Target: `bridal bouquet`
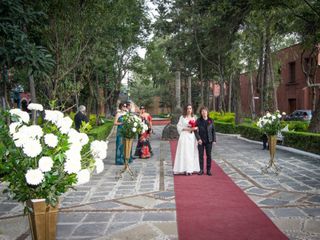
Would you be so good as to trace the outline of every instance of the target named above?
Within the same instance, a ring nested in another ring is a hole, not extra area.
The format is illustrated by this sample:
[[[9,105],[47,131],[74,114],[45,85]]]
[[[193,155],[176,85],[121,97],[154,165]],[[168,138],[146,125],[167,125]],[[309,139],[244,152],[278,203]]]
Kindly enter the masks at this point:
[[[279,111],[274,112],[276,113],[270,114],[272,113],[267,113],[266,115],[262,117],[258,120],[257,125],[261,130],[269,136],[273,135],[277,135],[280,130],[281,132],[281,126],[280,121],[281,123],[281,117],[282,117]]]
[[[128,113],[123,116],[123,123],[122,127],[121,132],[122,137],[129,139],[133,139],[134,138],[139,134],[143,133],[148,130],[148,125],[142,122],[142,121],[138,116],[131,114],[133,113]]]
[[[193,128],[197,126],[197,125],[195,120],[192,119],[188,122],[189,126],[189,127]],[[190,133],[193,133],[193,131],[190,131]]]
[[[101,141],[94,141],[90,143],[88,136],[84,133],[80,133],[71,127],[73,121],[68,117],[64,117],[63,112],[52,110],[44,110],[41,104],[29,104],[28,109],[44,113],[44,120],[42,125],[31,125],[29,114],[19,109],[14,109],[1,113],[0,124],[0,181],[8,183],[7,188],[4,192],[8,192],[9,197],[18,201],[25,202],[32,199],[46,199],[47,203],[53,206],[57,205],[58,197],[74,186],[88,182],[91,174],[95,169],[97,173],[103,172],[104,166],[103,160],[107,154],[107,142]],[[10,125],[5,119],[9,120]]]

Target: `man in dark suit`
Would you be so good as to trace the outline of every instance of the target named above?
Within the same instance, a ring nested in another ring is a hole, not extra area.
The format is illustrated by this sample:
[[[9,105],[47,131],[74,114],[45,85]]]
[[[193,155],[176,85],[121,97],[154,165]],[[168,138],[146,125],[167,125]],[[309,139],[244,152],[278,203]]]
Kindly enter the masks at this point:
[[[197,175],[202,175],[204,174],[203,169],[204,165],[203,162],[204,150],[206,151],[207,161],[207,175],[211,176],[212,175],[211,170],[211,165],[212,157],[211,159],[212,144],[217,142],[216,141],[216,137],[214,124],[212,119],[208,117],[208,109],[205,107],[201,107],[200,110],[200,118],[198,118],[196,122],[198,129],[198,130],[194,132],[198,142],[199,160],[200,166],[200,171]]]
[[[80,105],[77,113],[74,118],[75,125],[75,129],[79,132],[80,128],[82,124],[82,122],[84,122],[88,123],[89,121],[88,117],[86,115],[86,107],[82,105]]]

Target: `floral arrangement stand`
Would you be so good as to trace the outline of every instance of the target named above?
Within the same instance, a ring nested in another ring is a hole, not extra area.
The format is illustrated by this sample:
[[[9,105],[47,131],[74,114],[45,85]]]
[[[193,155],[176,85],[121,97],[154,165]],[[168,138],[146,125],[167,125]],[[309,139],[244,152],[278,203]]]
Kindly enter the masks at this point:
[[[32,212],[28,215],[30,227],[31,234],[33,238],[33,240],[43,240],[41,239],[50,240],[55,240],[56,238],[56,226],[58,211],[58,206],[52,207],[51,205],[47,205],[45,201],[45,199],[37,199],[33,200],[30,200],[26,202],[27,206],[32,209]]]
[[[121,135],[123,139],[124,151],[124,168],[120,171],[119,176],[116,176],[116,178],[122,178],[123,174],[127,172],[130,174],[132,179],[134,179],[136,175],[131,169],[129,165],[129,161],[131,153],[132,146],[133,140],[138,135],[148,130],[148,126],[144,123],[143,123],[139,117],[129,112],[123,116],[123,122],[121,130]]]
[[[74,189],[78,185],[88,183],[93,170],[99,173],[103,171],[104,165],[103,159],[107,157],[107,142],[90,139],[84,132],[78,132],[71,127],[73,122],[67,115],[66,118],[62,112],[54,110],[44,110],[41,104],[32,103],[27,106],[30,111],[37,111],[42,112],[43,120],[41,125],[35,125],[30,121],[30,117],[28,113],[19,109],[12,109],[9,111],[0,111],[0,181],[8,183],[7,187],[3,190],[10,198],[24,203],[25,207],[25,214],[28,214],[31,232],[33,240],[55,240],[57,216],[59,201],[59,197],[70,189]]]
[[[266,166],[261,168],[262,173],[264,174],[269,172],[269,170],[273,168],[275,173],[278,174],[281,170],[281,169],[277,164],[275,158],[276,146],[277,140],[277,136],[275,135],[271,135],[269,136],[268,137],[268,143],[269,149],[270,159],[267,165]]]
[[[277,164],[275,158],[276,147],[277,141],[277,134],[282,131],[281,130],[281,117],[282,117],[279,111],[276,111],[276,112],[272,114],[268,112],[268,113],[259,119],[257,123],[257,126],[261,128],[262,132],[268,136],[268,140],[270,159],[267,165],[261,168],[262,175],[263,174],[268,173],[270,172],[268,171],[273,169],[275,174],[278,174],[281,170],[281,169]]]
[[[134,179],[136,175],[132,170],[129,165],[129,161],[131,154],[131,150],[133,142],[133,139],[124,138],[123,140],[124,150],[124,158],[125,162],[124,163],[124,167],[120,172],[120,178],[122,178],[122,175],[127,172],[130,174],[132,179]]]

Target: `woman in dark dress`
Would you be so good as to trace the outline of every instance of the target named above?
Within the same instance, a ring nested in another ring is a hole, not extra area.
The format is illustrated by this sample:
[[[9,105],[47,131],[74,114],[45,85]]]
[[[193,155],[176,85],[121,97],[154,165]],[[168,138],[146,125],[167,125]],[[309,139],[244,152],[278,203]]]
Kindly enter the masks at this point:
[[[115,164],[118,165],[123,165],[125,161],[124,156],[124,150],[123,139],[121,135],[121,131],[123,123],[123,116],[127,113],[126,104],[120,103],[119,106],[120,111],[116,114],[114,122],[115,123],[113,124],[117,126],[116,141],[116,147]],[[129,160],[129,163],[132,162],[132,155]]]

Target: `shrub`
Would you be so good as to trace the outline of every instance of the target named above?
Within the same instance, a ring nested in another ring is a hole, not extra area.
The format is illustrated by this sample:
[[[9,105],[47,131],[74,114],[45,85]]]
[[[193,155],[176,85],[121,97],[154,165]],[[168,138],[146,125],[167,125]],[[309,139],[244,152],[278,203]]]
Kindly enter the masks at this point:
[[[261,141],[262,135],[261,129],[256,126],[247,124],[241,124],[236,127],[237,128],[237,132],[240,133],[241,136],[252,140]]]
[[[291,121],[290,123],[289,121],[289,126],[288,126],[290,131],[303,132],[307,132],[307,131],[309,124],[308,122],[298,121]]]
[[[235,115],[234,113],[230,112],[223,113],[217,112],[210,112],[209,115],[209,117],[216,121],[221,122],[223,122],[234,123]]]
[[[320,134],[313,133],[299,132],[282,132],[284,139],[283,145],[295,148],[314,153],[319,154],[320,154]]]
[[[111,120],[106,120],[104,124],[100,126],[96,127],[93,128],[88,134],[89,136],[94,138],[96,140],[106,140],[107,137],[111,131],[111,130],[113,126],[113,121]]]
[[[232,123],[228,123],[216,121],[214,121],[215,128],[216,132],[231,134],[237,133],[236,132],[236,128],[234,124]]]
[[[97,126],[96,122],[97,118],[96,114],[90,114],[89,119],[89,121],[90,125],[94,127],[95,126]]]

